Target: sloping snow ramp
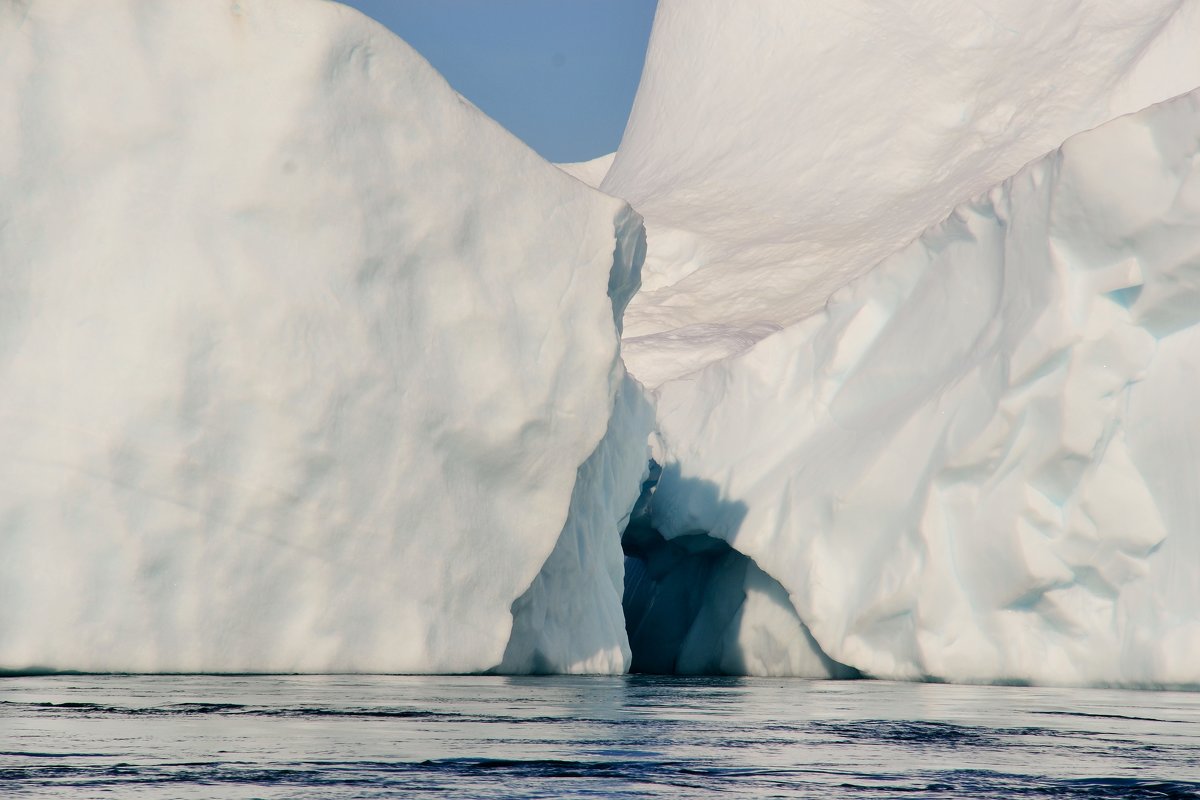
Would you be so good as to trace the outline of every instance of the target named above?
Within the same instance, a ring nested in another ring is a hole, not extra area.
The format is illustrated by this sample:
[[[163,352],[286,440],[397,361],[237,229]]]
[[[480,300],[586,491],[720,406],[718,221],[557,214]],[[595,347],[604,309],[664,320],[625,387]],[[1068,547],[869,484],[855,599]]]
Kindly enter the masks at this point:
[[[824,311],[761,341],[745,354],[662,388],[659,409],[667,459],[654,499],[654,526],[670,539],[700,531],[727,541],[785,586],[799,615],[827,656],[880,677],[1083,684],[1200,684],[1200,196],[1200,94],[1199,90],[1077,136],[950,217],[831,298]]]
[[[1200,86],[1200,4],[1197,0],[982,0],[962,4],[938,0],[802,2],[795,0],[659,0],[641,84],[623,140],[600,188],[631,203],[647,220],[649,244],[642,290],[625,319],[625,359],[635,377],[652,387],[743,350],[770,333],[819,311],[831,293],[907,244],[961,204],[999,184],[1076,133]]]
[[[640,220],[621,202],[592,191],[546,163],[456,95],[428,64],[388,31],[338,4],[297,0],[167,2],[36,0],[0,4],[0,668],[152,671],[469,671],[496,668],[509,648],[511,669],[617,671],[629,661],[620,610],[621,558],[617,527],[637,497],[649,418],[618,358],[618,320],[636,286],[643,248]],[[567,642],[509,641],[517,598],[544,610],[537,623],[573,631]],[[564,535],[589,558],[547,561]],[[561,616],[583,607],[595,616],[585,624]]]

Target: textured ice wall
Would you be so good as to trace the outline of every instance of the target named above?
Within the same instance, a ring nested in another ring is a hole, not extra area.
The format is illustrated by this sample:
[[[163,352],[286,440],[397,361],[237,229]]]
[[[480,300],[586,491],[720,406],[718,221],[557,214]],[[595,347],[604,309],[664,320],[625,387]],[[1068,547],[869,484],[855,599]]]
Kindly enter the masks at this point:
[[[1086,0],[986,0],[954,4],[940,0],[804,2],[793,0],[660,0],[639,91],[623,140],[601,189],[629,201],[647,220],[649,246],[642,291],[627,314],[624,356],[634,376],[651,387],[739,351],[776,330],[820,310],[829,294],[905,245],[960,204],[996,185],[1073,134],[1200,86],[1200,3],[1195,0]]]
[[[725,539],[782,583],[821,647],[833,658],[880,677],[1055,683],[1200,683],[1200,415],[1200,94],[1199,90],[1077,136],[930,230],[870,273],[834,295],[823,312],[760,342],[743,355],[661,389],[659,412],[668,460],[655,497],[655,525],[669,537],[701,530]]]
[[[616,550],[622,495],[581,492],[577,473],[596,491],[637,484],[645,459],[615,459],[601,445],[623,378],[615,320],[637,286],[641,223],[622,203],[589,190],[546,163],[456,95],[428,64],[386,30],[336,3],[284,0],[166,3],[35,0],[0,4],[0,654],[0,668],[44,667],[91,670],[470,671],[497,667],[511,635],[513,605],[544,568],[561,535]],[[557,648],[555,666],[619,669],[623,630],[608,627]],[[555,607],[582,596],[611,605],[588,612],[620,617],[609,567],[576,570],[568,599],[553,575],[543,582]]]
[[[506,673],[618,673],[628,670],[631,656],[622,607],[624,572],[620,533],[625,529],[641,483],[630,478],[645,474],[647,463],[647,439],[654,427],[654,411],[641,386],[626,376],[606,434],[594,454],[581,466],[571,501],[571,513],[556,546],[531,586],[513,605],[513,632],[499,670]]]

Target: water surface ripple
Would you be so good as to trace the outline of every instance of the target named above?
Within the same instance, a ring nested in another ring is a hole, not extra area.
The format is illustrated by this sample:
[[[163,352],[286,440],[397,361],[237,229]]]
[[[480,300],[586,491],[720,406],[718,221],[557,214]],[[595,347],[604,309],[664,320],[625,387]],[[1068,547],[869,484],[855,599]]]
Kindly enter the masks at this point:
[[[959,686],[861,681],[830,682],[772,679],[623,677],[165,676],[68,676],[0,677],[0,797],[236,798],[776,797],[783,798],[1200,798],[1200,693]]]

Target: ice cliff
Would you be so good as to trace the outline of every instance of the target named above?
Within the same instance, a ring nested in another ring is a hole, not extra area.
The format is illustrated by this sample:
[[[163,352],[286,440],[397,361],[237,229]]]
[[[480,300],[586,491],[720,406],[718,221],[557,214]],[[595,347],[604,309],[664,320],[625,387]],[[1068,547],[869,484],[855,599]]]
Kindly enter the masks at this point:
[[[167,3],[36,0],[0,4],[0,629],[0,668],[165,671],[476,671],[490,668],[619,671],[629,662],[620,604],[622,573],[619,527],[637,496],[650,420],[619,358],[617,322],[637,283],[643,246],[640,219],[621,202],[587,189],[549,165],[459,97],[425,61],[387,30],[337,3],[291,0]],[[549,635],[571,628],[548,647],[530,629]],[[553,627],[565,608],[577,615]]]

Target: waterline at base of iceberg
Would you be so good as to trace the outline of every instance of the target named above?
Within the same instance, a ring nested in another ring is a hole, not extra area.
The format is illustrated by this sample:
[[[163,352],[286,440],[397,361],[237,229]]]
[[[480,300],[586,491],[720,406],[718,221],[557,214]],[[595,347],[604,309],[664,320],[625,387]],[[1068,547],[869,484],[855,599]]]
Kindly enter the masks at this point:
[[[649,474],[622,538],[625,561],[623,606],[631,653],[630,672],[659,674],[789,676],[817,678],[858,678],[858,671],[833,661],[822,651],[795,610],[785,589],[750,559],[723,540],[698,532],[665,539],[653,525],[654,491],[662,473],[659,465],[651,460]],[[745,513],[737,504],[728,504],[727,514]],[[714,487],[708,487],[713,502],[719,502]]]

